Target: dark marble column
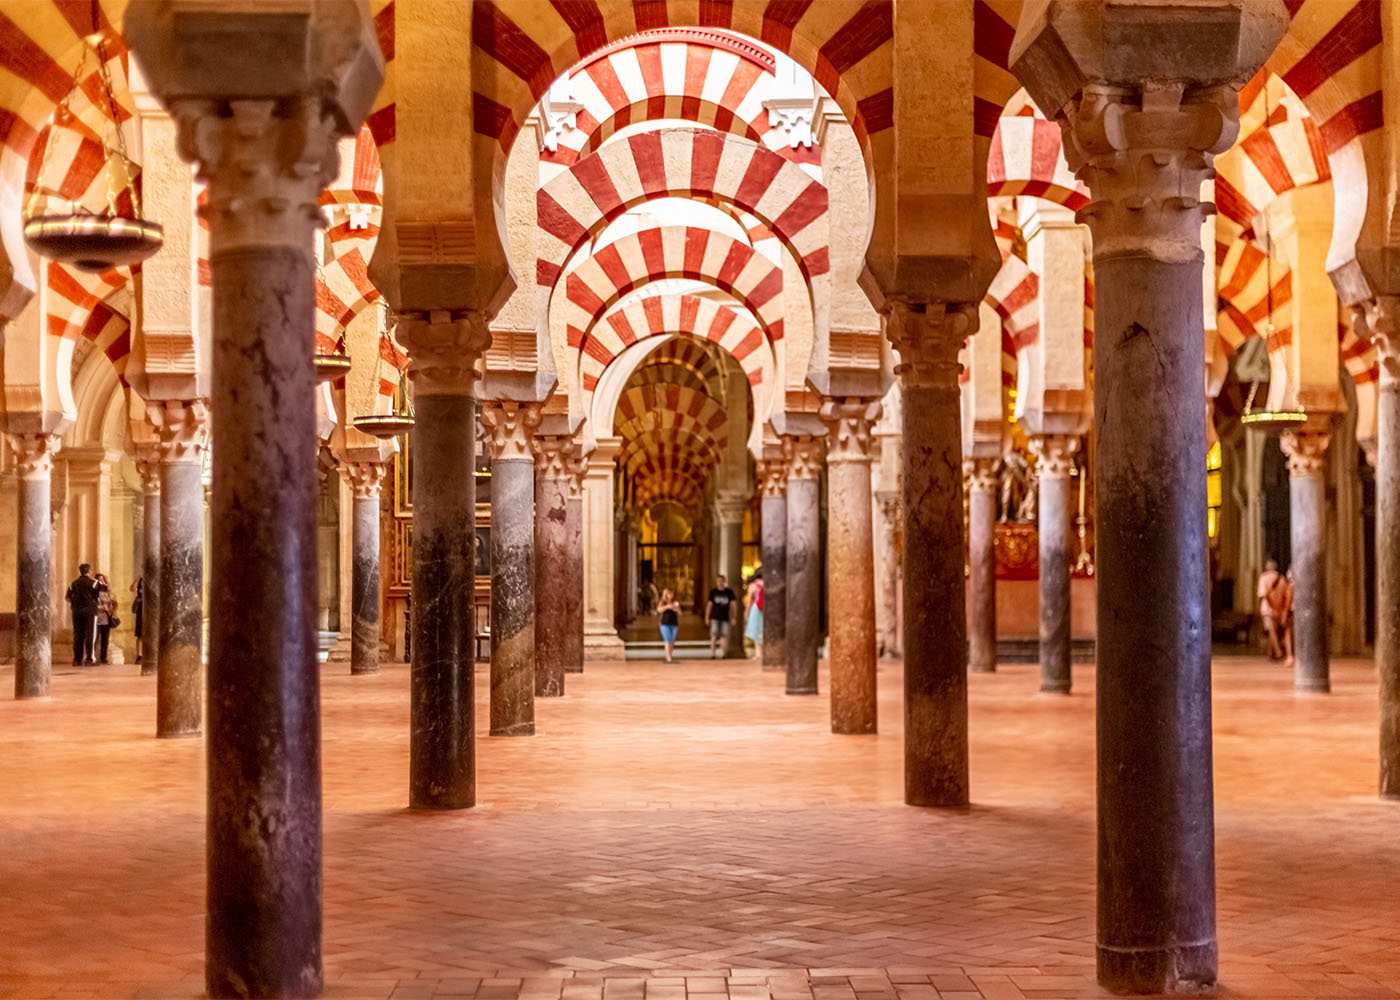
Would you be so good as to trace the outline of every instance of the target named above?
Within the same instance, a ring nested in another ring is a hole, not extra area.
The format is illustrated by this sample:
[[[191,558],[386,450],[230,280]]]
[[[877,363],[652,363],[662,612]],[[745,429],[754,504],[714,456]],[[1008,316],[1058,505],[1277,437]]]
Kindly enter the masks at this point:
[[[51,554],[52,542],[50,488],[53,453],[57,446],[57,436],[46,434],[13,434],[8,437],[18,476],[16,589],[15,698],[19,699],[47,697],[50,692],[52,655],[51,640]]]
[[[564,538],[568,547],[566,597],[563,614],[567,623],[568,658],[565,667],[565,673],[583,673],[585,660],[585,628],[583,510],[584,481],[588,470],[588,460],[578,455],[578,445],[575,441],[573,457],[569,459],[569,479],[567,513]]]
[[[208,424],[208,404],[202,400],[178,401],[165,400],[147,405],[158,435],[161,473],[159,599],[160,612],[157,651],[157,737],[170,738],[197,736],[201,731],[204,688],[203,639],[203,609],[205,514],[203,463]]]
[[[996,671],[996,562],[994,541],[997,516],[997,459],[992,456],[963,460],[969,491],[969,564],[968,585],[971,591],[970,610],[968,622],[970,670],[979,673]]]
[[[1377,350],[1379,374],[1375,471],[1376,517],[1374,534],[1376,569],[1375,600],[1375,662],[1380,685],[1379,793],[1385,799],[1400,799],[1400,296],[1384,295],[1369,301],[1359,312]]]
[[[745,655],[743,639],[744,611],[742,600],[744,592],[744,582],[742,568],[742,530],[747,497],[722,493],[717,499],[716,506],[720,529],[721,551],[719,569],[738,598],[730,612],[730,633],[722,651],[723,657],[727,659],[743,659]]]
[[[1326,457],[1330,435],[1326,432],[1301,431],[1283,435],[1281,442],[1289,466],[1291,575],[1294,591],[1293,613],[1294,621],[1294,687],[1298,692],[1325,693],[1330,691],[1326,570]]]
[[[848,398],[824,402],[821,415],[829,430],[827,442],[828,500],[827,542],[828,592],[833,598],[829,617],[828,659],[830,674],[832,732],[839,734],[874,734],[878,729],[876,679],[877,644],[876,633],[871,473],[871,435],[874,422],[881,416],[879,400]]]
[[[536,625],[534,516],[535,476],[532,436],[541,419],[540,404],[492,400],[481,405],[491,453],[492,469],[490,734],[494,736],[523,736],[535,733],[534,700],[536,685]]]
[[[765,460],[759,464],[758,472],[761,495],[761,552],[764,600],[762,669],[766,671],[786,670],[787,661],[786,620],[787,505],[786,498],[787,477],[785,464],[780,460]]]
[[[822,439],[814,436],[787,436],[782,440],[788,477],[787,488],[786,634],[787,656],[786,693],[790,695],[814,695],[818,693],[819,608],[821,564],[820,557],[820,505],[818,477],[823,458]]]
[[[141,648],[141,675],[146,676],[157,674],[159,661],[160,607],[161,513],[161,478],[159,457],[153,448],[138,461],[143,493],[142,629]]]
[[[574,537],[569,517],[569,463],[573,447],[572,437],[548,435],[534,437],[534,544],[535,658],[534,693],[536,697],[561,697],[565,692],[565,675],[574,651],[573,624],[568,612],[572,595],[572,544]],[[582,637],[580,621],[578,639]]]
[[[977,306],[928,302],[921,308],[895,301],[887,310],[886,333],[900,353],[899,375],[903,400],[902,474],[901,487],[904,516],[904,586],[905,802],[920,806],[960,806],[968,803],[967,668],[960,412],[957,354],[967,336],[976,331]]]
[[[382,462],[352,462],[348,467],[353,500],[352,519],[351,644],[351,674],[370,674],[379,672],[381,635],[380,560],[380,515],[382,482],[386,468]]]
[[[1061,435],[1043,435],[1032,438],[1031,447],[1037,456],[1039,564],[1039,612],[1041,691],[1046,693],[1069,694],[1071,687],[1070,570],[1070,480],[1074,454],[1079,444],[1078,438]]]

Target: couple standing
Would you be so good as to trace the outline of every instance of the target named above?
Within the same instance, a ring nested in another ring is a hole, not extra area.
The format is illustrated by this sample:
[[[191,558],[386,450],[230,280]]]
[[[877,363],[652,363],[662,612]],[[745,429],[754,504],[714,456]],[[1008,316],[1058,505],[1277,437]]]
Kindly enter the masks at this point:
[[[108,660],[110,632],[121,621],[116,617],[117,603],[105,575],[101,573],[93,574],[89,563],[79,565],[79,576],[69,585],[65,598],[70,605],[73,624],[74,656],[73,661],[74,666],[106,664]]]

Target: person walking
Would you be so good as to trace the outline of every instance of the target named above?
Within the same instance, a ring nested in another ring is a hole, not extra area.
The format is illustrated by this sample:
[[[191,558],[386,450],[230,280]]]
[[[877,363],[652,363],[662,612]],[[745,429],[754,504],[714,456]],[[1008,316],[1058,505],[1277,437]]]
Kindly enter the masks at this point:
[[[141,664],[144,651],[143,622],[144,598],[144,586],[142,577],[138,577],[130,588],[135,594],[132,607],[134,622],[133,630],[136,641],[136,663]]]
[[[662,591],[657,607],[657,611],[660,617],[660,631],[664,647],[665,663],[673,663],[673,653],[678,631],[680,606],[676,600],[671,589],[667,588]]]
[[[98,665],[106,665],[108,661],[109,643],[111,630],[120,620],[116,617],[117,603],[106,576],[99,572],[96,576],[96,584],[95,588],[97,596],[96,619],[97,636],[95,650],[95,658]]]
[[[721,659],[731,625],[731,610],[737,599],[734,591],[726,585],[728,580],[723,573],[716,577],[715,587],[710,591],[704,615],[705,623],[709,630],[712,659]]]
[[[754,644],[754,658],[762,660],[763,628],[763,584],[761,568],[753,574],[747,586],[744,599],[746,620],[744,636]]]
[[[70,605],[73,629],[74,654],[73,665],[94,665],[93,650],[97,604],[96,580],[91,576],[90,564],[84,563],[79,565],[79,575],[68,587],[65,598]]]

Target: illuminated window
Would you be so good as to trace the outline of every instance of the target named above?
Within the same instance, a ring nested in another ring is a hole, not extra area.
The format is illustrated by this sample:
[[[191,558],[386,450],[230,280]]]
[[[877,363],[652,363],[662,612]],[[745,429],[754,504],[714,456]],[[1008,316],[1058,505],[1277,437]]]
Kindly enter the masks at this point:
[[[1221,445],[1218,440],[1211,448],[1207,456],[1207,526],[1209,539],[1215,540],[1218,534],[1220,509],[1222,502],[1222,452]]]

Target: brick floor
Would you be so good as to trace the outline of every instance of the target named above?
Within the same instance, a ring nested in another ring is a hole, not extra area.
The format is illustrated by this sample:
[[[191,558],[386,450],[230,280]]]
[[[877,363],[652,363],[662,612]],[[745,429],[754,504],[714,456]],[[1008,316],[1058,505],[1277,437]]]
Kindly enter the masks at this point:
[[[323,673],[326,817],[325,960],[328,997],[512,1000],[908,1000],[1093,997],[1093,671],[1077,666],[1074,697],[1039,696],[1035,667],[972,676],[973,808],[931,812],[902,806],[898,664],[882,665],[880,736],[830,736],[826,699],[784,697],[781,678],[750,663],[599,664],[568,680],[570,697],[537,704],[538,737],[479,740],[480,808],[448,815],[406,812],[408,671],[401,664],[355,679],[338,663]],[[130,666],[56,675],[50,702],[0,701],[0,997],[185,997],[202,992],[203,742],[153,740],[153,683]],[[1400,812],[1375,800],[1376,692],[1369,663],[1336,663],[1334,696],[1294,698],[1281,668],[1250,660],[1218,660],[1216,671],[1216,771],[1222,996],[1272,999],[1400,996],[1400,902],[1394,871]],[[0,692],[11,689],[11,669],[1,668]]]

